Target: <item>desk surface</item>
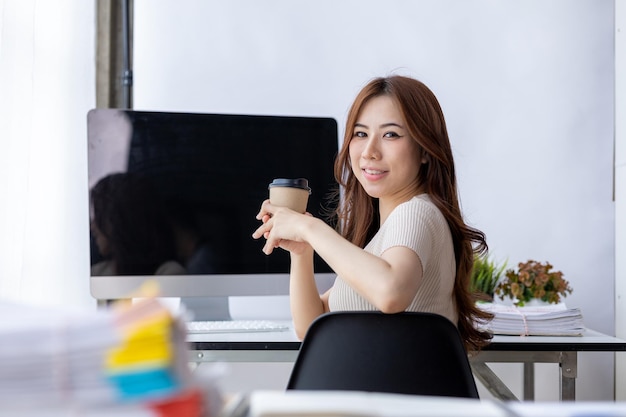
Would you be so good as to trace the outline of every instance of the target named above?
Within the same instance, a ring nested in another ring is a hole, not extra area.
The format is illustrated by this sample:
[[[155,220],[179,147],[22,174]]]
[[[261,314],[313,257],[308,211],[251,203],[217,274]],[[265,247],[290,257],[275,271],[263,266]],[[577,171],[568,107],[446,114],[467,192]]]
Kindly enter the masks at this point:
[[[472,359],[472,367],[482,383],[498,398],[505,400],[517,399],[516,397],[486,364],[493,362],[524,362],[524,399],[530,400],[534,399],[534,363],[558,363],[561,376],[559,388],[561,400],[575,400],[575,379],[577,375],[577,352],[617,352],[626,351],[626,340],[615,338],[587,328],[581,336],[523,336],[495,335],[490,345]],[[248,362],[295,362],[301,344],[293,330],[278,332],[224,333],[218,334],[188,334],[191,351],[190,360],[195,363],[217,361]]]
[[[587,328],[582,336],[514,336],[496,335],[488,346],[483,350],[512,351],[575,351],[579,352],[588,351],[600,352],[604,351],[609,352],[626,351],[626,340],[606,335]],[[223,333],[209,334],[190,334],[187,339],[191,346],[191,350],[299,350],[301,343],[292,330],[277,332]]]

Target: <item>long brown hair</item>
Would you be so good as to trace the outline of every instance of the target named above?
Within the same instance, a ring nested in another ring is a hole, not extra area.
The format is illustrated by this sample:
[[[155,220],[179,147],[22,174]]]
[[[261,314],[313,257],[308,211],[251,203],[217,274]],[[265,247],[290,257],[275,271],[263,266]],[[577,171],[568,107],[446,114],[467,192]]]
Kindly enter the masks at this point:
[[[478,350],[492,339],[490,334],[477,328],[475,324],[488,321],[492,316],[476,307],[474,295],[470,292],[470,282],[475,254],[482,254],[488,250],[484,233],[465,224],[460,209],[453,156],[443,113],[437,99],[430,89],[421,82],[411,78],[396,76],[372,79],[358,94],[348,114],[343,144],[335,164],[335,177],[344,194],[337,207],[335,215],[339,231],[346,239],[363,248],[379,228],[376,200],[368,195],[358,182],[351,169],[349,146],[357,119],[364,105],[374,97],[386,95],[394,99],[402,113],[407,130],[426,156],[428,162],[422,164],[419,159],[414,162],[420,165],[419,175],[420,185],[445,217],[451,231],[456,259],[456,274],[454,293],[458,314],[458,327],[468,350]]]

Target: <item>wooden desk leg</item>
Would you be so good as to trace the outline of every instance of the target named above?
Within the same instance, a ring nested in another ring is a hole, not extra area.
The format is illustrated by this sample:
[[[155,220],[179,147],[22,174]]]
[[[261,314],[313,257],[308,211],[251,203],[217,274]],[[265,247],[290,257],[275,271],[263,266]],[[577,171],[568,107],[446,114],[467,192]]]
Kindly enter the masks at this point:
[[[575,385],[577,376],[577,352],[561,352],[560,365],[560,372],[561,376],[560,387],[560,401],[575,401],[576,393]]]
[[[535,391],[534,387],[535,383],[535,372],[534,363],[530,362],[523,362],[523,399],[526,401],[534,401],[535,397]]]

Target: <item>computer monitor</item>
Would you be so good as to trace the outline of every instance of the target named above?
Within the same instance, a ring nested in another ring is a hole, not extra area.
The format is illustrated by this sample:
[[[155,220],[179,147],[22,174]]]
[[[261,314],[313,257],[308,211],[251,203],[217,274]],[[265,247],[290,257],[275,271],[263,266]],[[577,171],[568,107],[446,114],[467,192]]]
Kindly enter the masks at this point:
[[[307,178],[312,189],[307,210],[317,217],[327,220],[331,194],[337,190],[332,167],[338,150],[337,123],[333,118],[136,111],[115,109],[93,109],[88,114],[88,166],[91,219],[91,266],[90,289],[93,297],[100,300],[126,298],[133,295],[146,280],[158,282],[161,296],[182,297],[210,297],[280,295],[288,294],[289,255],[280,249],[268,256],[261,251],[265,239],[255,240],[250,236],[260,223],[255,217],[263,200],[268,197],[268,184],[275,178]],[[326,263],[316,255],[315,264],[316,278],[322,291],[329,287],[335,276]],[[112,267],[109,257],[112,251],[123,257],[117,264],[121,272]],[[104,251],[99,240],[108,233],[110,241]],[[91,198],[94,187],[98,187],[98,203]],[[142,238],[144,249],[134,247]],[[102,229],[116,229],[106,233]]]

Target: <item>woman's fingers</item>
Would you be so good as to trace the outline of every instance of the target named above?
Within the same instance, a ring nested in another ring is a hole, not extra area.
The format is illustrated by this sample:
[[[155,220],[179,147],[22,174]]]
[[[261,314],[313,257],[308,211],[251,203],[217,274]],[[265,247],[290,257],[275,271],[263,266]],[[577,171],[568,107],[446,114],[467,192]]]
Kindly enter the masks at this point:
[[[277,243],[272,243],[272,240],[270,239],[269,238],[263,248],[263,250],[264,254],[269,255],[272,253],[274,249],[280,247],[280,244],[281,240],[279,239],[275,242]]]
[[[269,200],[265,200],[256,218],[262,221],[262,225],[257,228],[252,235],[255,240],[264,237],[266,241],[262,251],[268,255],[272,253],[274,249],[280,247],[286,250],[301,250],[301,244],[293,244],[299,240],[294,234],[293,225],[296,214],[289,209],[273,206],[269,203]],[[311,216],[310,212],[305,214]]]
[[[266,240],[265,244],[262,250],[266,255],[270,255],[273,251],[276,248],[280,247],[280,245],[282,241],[282,239],[273,237],[271,233],[267,231],[264,235],[264,236]]]
[[[268,236],[271,228],[267,221],[265,222],[253,232],[252,236],[254,239],[258,239],[263,236],[267,239]]]
[[[269,200],[265,200],[262,205],[260,210],[256,217],[257,220],[261,220],[263,224],[252,234],[253,239],[257,239],[262,236],[267,239],[269,236],[269,231],[271,230],[271,226],[272,225],[268,224],[272,216],[273,208],[269,202]]]
[[[273,207],[270,203],[268,198],[262,204],[259,212],[257,213],[256,218],[258,220],[263,220],[266,215],[268,218],[272,216],[273,212]]]

